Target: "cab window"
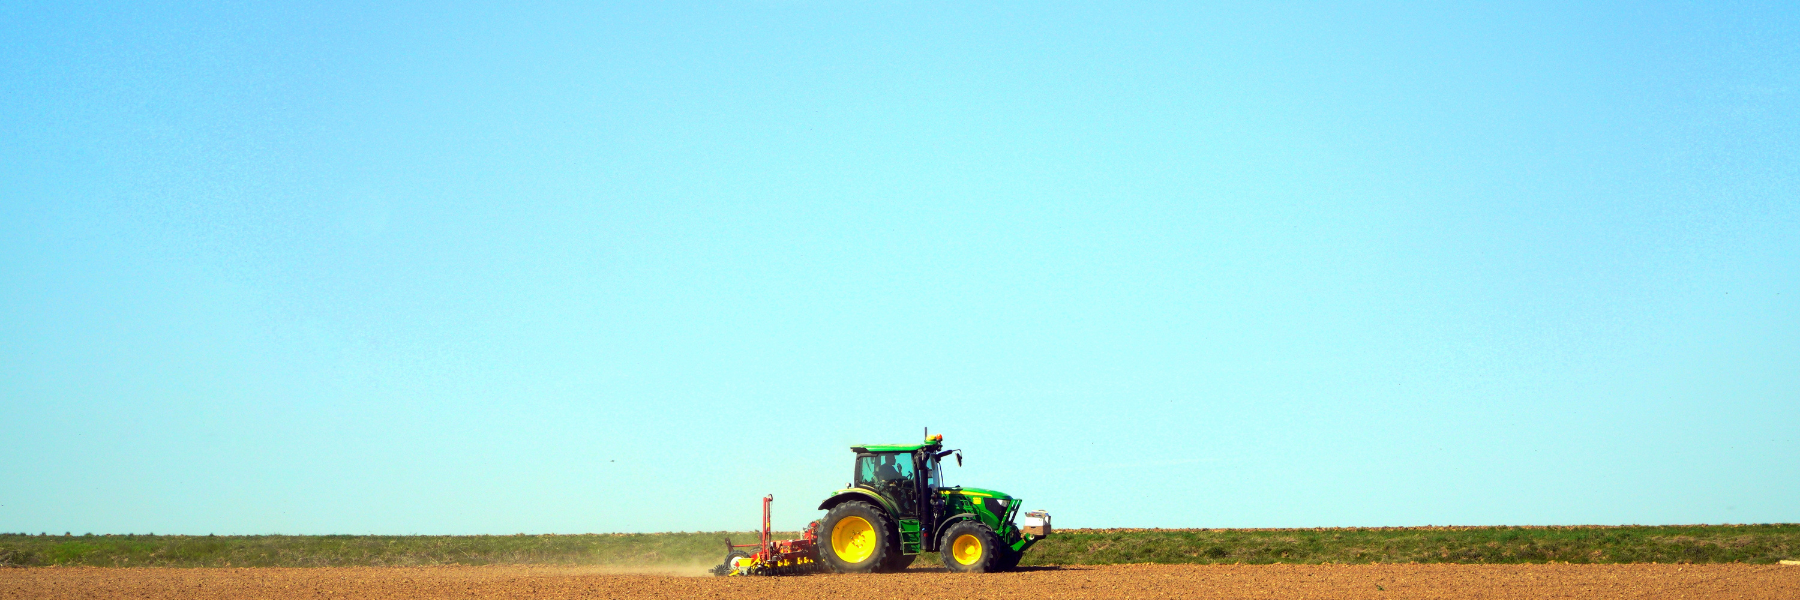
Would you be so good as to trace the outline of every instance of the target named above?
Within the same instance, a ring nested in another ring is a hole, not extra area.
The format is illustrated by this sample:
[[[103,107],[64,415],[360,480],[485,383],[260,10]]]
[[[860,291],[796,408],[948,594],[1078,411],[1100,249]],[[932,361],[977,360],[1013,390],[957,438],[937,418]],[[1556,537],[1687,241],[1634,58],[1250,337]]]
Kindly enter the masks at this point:
[[[877,454],[858,456],[855,484],[879,488],[890,482],[911,481],[914,471],[910,453],[883,453]]]

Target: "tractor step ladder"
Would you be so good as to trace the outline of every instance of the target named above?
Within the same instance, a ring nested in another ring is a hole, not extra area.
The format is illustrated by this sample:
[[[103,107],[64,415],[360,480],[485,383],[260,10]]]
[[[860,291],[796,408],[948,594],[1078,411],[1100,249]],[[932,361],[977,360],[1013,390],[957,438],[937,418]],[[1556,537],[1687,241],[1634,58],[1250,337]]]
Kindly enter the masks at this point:
[[[899,519],[899,531],[903,554],[918,554],[922,552],[921,530],[920,521],[915,519]]]

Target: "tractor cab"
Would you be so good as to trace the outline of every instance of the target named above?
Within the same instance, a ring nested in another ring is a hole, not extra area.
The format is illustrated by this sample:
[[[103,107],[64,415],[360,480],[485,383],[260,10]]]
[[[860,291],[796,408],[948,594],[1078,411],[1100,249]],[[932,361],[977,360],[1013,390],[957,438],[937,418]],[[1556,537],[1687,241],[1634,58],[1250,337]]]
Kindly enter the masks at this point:
[[[942,458],[953,454],[961,461],[960,450],[942,450],[942,435],[928,437],[923,444],[891,445],[865,445],[852,447],[856,457],[852,483],[849,488],[871,492],[887,502],[898,516],[916,518],[933,512],[934,504],[939,504],[939,490],[943,488]]]
[[[927,470],[925,466],[916,464],[914,452],[880,452],[858,453],[853,487],[870,490],[893,502],[900,513],[906,515],[917,514],[919,502],[919,487],[915,481],[920,471]]]

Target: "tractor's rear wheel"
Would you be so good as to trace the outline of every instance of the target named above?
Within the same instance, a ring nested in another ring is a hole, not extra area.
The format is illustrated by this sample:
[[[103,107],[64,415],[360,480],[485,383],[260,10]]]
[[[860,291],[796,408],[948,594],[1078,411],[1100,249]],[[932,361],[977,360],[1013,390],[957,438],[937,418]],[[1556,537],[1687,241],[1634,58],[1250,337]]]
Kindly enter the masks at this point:
[[[973,521],[961,521],[949,527],[940,546],[940,559],[951,572],[983,573],[1001,571],[1003,567],[1003,553],[1010,551],[999,543],[999,539],[986,525]]]
[[[834,506],[820,523],[818,533],[820,547],[818,553],[822,562],[829,570],[839,573],[867,573],[879,570],[893,560],[890,556],[897,553],[898,544],[893,533],[894,529],[884,510],[864,502],[850,501]]]

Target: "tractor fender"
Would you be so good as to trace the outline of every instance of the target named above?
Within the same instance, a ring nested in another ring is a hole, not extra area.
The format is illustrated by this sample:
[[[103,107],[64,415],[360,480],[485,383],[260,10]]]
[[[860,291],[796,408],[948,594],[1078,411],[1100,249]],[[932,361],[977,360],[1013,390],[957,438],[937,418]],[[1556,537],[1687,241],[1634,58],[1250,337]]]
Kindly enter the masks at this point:
[[[966,520],[981,523],[979,517],[973,513],[960,513],[945,518],[939,522],[935,531],[940,538],[949,528],[957,522]],[[943,546],[944,540],[938,539],[938,548]]]
[[[877,505],[883,508],[890,516],[899,514],[896,508],[886,499],[881,496],[870,491],[858,488],[849,488],[835,492],[821,503],[817,509],[822,510],[829,510],[833,507],[848,501],[859,500],[871,500]]]

